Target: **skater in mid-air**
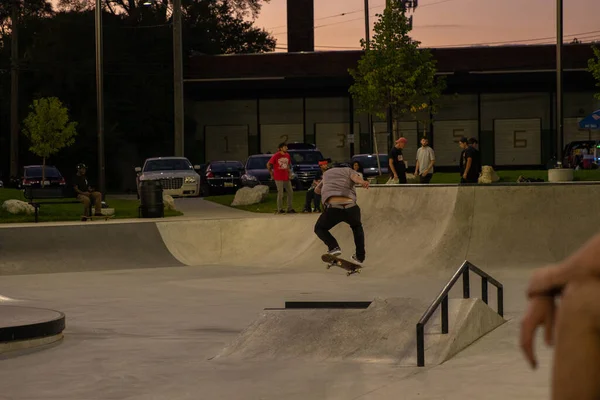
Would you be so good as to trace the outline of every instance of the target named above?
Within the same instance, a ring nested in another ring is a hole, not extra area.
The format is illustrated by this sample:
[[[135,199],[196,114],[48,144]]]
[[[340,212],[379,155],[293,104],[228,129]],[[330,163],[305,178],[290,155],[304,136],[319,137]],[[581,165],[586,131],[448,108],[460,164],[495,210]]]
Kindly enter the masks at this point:
[[[323,205],[323,212],[317,221],[314,230],[315,234],[326,244],[330,255],[339,256],[342,252],[337,241],[329,231],[341,222],[347,223],[352,228],[356,250],[351,261],[362,266],[365,259],[365,240],[361,217],[361,211],[357,203],[355,187],[357,184],[368,189],[369,183],[362,178],[359,173],[348,166],[342,165],[327,170],[323,175],[322,179],[315,189],[315,193],[320,194]]]

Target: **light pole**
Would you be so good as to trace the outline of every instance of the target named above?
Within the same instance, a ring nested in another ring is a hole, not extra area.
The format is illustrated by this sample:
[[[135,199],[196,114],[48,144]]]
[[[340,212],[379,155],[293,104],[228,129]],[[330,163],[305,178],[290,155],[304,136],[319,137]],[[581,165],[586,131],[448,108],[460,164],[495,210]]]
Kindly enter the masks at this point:
[[[102,0],[96,0],[95,13],[95,31],[96,53],[96,78],[97,100],[97,128],[98,150],[98,174],[99,188],[104,201],[104,199],[106,193],[105,182],[104,126],[103,71],[103,43],[102,20]]]
[[[558,153],[561,161],[563,157],[563,148],[564,144],[563,131],[563,73],[562,58],[563,36],[563,0],[557,0],[557,19],[556,23],[557,27],[556,63],[556,74],[557,72],[556,80],[557,84],[556,91],[556,117],[557,137],[560,147]]]
[[[173,0],[173,41],[174,93],[174,152],[175,156],[184,157],[184,110],[183,87],[183,70],[182,39],[181,6],[181,0]]]
[[[173,0],[173,53],[174,107],[174,156],[184,156],[184,107],[183,84],[183,65],[181,8],[181,0]],[[151,6],[155,0],[147,0],[142,4],[145,6]]]

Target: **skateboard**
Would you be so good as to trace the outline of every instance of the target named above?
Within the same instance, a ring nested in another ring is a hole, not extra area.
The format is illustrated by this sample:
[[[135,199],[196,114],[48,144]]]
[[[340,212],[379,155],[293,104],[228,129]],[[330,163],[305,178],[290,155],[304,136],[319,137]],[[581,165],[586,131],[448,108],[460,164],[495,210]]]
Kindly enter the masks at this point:
[[[330,269],[334,265],[339,267],[348,271],[346,275],[349,276],[356,273],[360,273],[362,266],[358,265],[354,263],[336,256],[325,253],[321,256],[323,262],[327,263],[327,269]]]
[[[81,216],[82,219],[86,221],[89,220],[99,219],[103,219],[106,221],[114,217],[114,215],[104,215],[100,216]]]

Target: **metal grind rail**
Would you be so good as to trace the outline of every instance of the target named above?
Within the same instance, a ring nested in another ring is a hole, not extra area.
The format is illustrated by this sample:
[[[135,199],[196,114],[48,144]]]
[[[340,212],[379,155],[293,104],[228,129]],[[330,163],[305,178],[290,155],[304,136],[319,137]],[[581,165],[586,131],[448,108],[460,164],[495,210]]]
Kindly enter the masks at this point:
[[[426,311],[416,325],[417,343],[417,365],[422,368],[425,364],[424,327],[441,304],[441,314],[442,334],[448,334],[448,294],[462,274],[463,286],[463,298],[466,299],[470,298],[470,279],[469,272],[472,271],[481,277],[481,289],[483,302],[488,303],[488,282],[497,288],[497,312],[503,318],[503,285],[495,279],[468,261],[464,261],[459,269],[455,273]]]

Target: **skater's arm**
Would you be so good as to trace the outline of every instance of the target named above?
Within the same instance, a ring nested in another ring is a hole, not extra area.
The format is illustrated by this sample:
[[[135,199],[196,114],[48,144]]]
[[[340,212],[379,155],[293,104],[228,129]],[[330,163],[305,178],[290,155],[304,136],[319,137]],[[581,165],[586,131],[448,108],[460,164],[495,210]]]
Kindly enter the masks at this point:
[[[362,179],[360,175],[356,173],[352,173],[351,176],[352,181],[359,185],[360,185],[365,188],[368,188],[369,186],[369,182]]]
[[[317,185],[314,190],[315,193],[319,195],[321,194],[321,192],[323,184],[323,179],[321,179],[321,180]]]
[[[394,166],[394,162],[392,158],[390,156],[389,161],[389,168],[392,172],[394,177],[397,178],[398,176],[397,172],[396,171]]]

